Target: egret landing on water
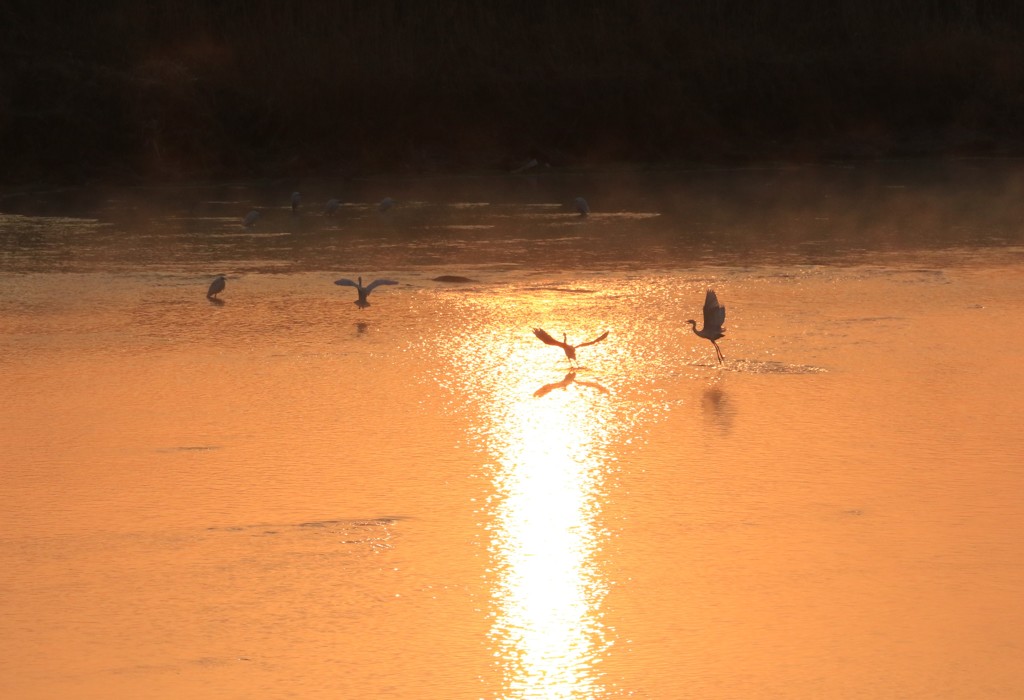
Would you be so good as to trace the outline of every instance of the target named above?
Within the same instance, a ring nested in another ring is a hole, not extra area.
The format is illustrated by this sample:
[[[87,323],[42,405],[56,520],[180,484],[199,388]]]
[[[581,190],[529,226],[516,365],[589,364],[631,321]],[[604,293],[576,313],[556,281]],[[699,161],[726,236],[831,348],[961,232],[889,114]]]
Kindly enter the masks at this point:
[[[346,286],[356,287],[358,294],[358,298],[354,303],[361,309],[371,306],[366,298],[372,290],[381,285],[398,285],[397,281],[382,279],[375,280],[364,287],[360,275],[355,282],[348,279],[340,279],[335,281],[335,285]]]
[[[541,328],[534,328],[533,332],[538,339],[547,344],[555,346],[561,347],[572,364],[576,359],[576,349],[603,341],[609,336],[608,330],[593,340],[573,345],[567,343],[567,336],[563,332],[563,341],[558,341]]]
[[[703,309],[703,329],[697,330],[695,320],[687,320],[695,334],[710,341],[714,346],[719,364],[724,358],[716,341],[724,336],[725,332],[724,325],[726,311],[725,307],[720,305],[715,292],[709,289],[707,292]]]
[[[217,295],[225,289],[226,283],[226,279],[224,275],[219,275],[211,283],[206,296],[211,300],[218,300]]]

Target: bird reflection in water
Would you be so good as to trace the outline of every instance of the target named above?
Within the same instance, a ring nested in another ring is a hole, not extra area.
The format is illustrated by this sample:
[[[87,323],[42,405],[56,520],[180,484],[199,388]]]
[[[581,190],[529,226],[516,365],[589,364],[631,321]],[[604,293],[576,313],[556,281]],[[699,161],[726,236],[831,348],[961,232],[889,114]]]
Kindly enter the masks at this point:
[[[712,423],[724,432],[728,432],[731,427],[733,414],[733,410],[725,392],[718,385],[705,388],[702,398],[702,406],[704,418]]]
[[[581,380],[576,379],[576,371],[569,371],[561,381],[553,383],[545,384],[535,391],[533,395],[536,397],[542,397],[554,390],[560,388],[564,390],[573,383],[595,389],[602,393],[609,393],[608,389],[597,382]]]

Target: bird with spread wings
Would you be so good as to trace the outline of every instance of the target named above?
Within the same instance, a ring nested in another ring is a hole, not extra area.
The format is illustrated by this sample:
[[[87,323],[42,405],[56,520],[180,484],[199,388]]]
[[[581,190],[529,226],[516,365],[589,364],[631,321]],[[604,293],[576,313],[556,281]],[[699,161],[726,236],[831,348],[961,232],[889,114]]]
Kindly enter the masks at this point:
[[[719,364],[725,359],[716,341],[724,336],[725,332],[724,324],[726,310],[724,306],[720,305],[715,290],[708,289],[706,295],[703,310],[703,318],[704,324],[701,330],[696,329],[696,320],[687,320],[695,334],[700,337],[709,340],[714,346]]]
[[[399,284],[397,281],[382,279],[375,280],[363,287],[361,275],[355,282],[349,279],[337,279],[334,284],[341,286],[349,286],[357,288],[358,298],[354,303],[361,309],[371,306],[366,297],[377,287],[383,285],[395,285]]]
[[[576,359],[576,349],[582,347],[595,344],[604,340],[608,337],[609,333],[607,330],[601,335],[593,340],[573,345],[567,342],[567,335],[563,332],[563,341],[559,341],[542,329],[534,327],[533,332],[536,337],[546,344],[561,347],[572,364]]]

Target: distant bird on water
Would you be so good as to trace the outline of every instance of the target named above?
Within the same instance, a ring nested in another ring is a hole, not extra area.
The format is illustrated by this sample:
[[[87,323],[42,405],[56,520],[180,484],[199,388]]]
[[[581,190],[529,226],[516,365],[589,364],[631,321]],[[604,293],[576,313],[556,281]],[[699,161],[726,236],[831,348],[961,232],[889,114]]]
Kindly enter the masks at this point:
[[[243,224],[246,228],[250,228],[255,225],[260,216],[260,211],[253,209],[246,215],[244,219]]]
[[[291,207],[293,215],[297,215],[301,202],[301,197],[300,192],[296,191],[291,194],[290,202],[291,200]]]
[[[207,293],[207,298],[211,300],[218,300],[217,295],[225,289],[226,283],[226,279],[224,275],[219,275],[211,283]]]
[[[337,212],[339,208],[340,204],[340,200],[337,198],[331,198],[326,204],[323,213],[324,216],[334,216]]]
[[[581,217],[587,217],[590,213],[590,208],[587,200],[582,197],[576,197],[575,202],[575,207],[577,211]]]
[[[719,364],[724,358],[716,341],[724,336],[725,332],[723,325],[725,321],[726,310],[724,306],[720,305],[714,290],[709,289],[706,294],[703,310],[703,329],[697,330],[695,320],[687,320],[695,334],[710,341],[714,346]]]
[[[354,303],[361,309],[371,306],[366,298],[374,288],[383,285],[398,285],[397,281],[382,279],[375,280],[364,287],[360,275],[355,282],[348,279],[340,279],[335,281],[335,285],[346,286],[356,287],[358,294],[358,298]]]
[[[593,340],[574,345],[568,344],[566,334],[563,332],[563,341],[558,341],[541,328],[534,328],[533,331],[536,337],[546,344],[561,347],[572,364],[576,359],[576,349],[603,341],[609,336],[608,330]]]

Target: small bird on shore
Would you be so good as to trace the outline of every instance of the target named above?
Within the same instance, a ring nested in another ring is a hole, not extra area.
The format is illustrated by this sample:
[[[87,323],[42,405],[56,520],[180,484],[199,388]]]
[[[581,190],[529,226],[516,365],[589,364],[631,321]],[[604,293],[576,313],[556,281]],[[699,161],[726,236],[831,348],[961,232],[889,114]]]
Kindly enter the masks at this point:
[[[539,328],[533,328],[534,335],[543,342],[550,345],[561,347],[565,353],[571,364],[576,361],[576,349],[603,341],[609,336],[608,330],[598,337],[592,340],[574,345],[568,343],[566,334],[563,332],[563,341],[558,341],[545,331]]]
[[[341,286],[347,286],[356,287],[358,294],[358,298],[354,303],[361,309],[371,306],[366,298],[374,288],[383,285],[398,285],[397,281],[382,279],[375,280],[364,287],[361,276],[354,282],[349,279],[337,279],[334,284]]]
[[[252,228],[256,223],[260,216],[260,211],[253,209],[246,215],[244,219],[243,224],[246,228]]]
[[[724,306],[720,305],[716,294],[714,290],[709,289],[706,294],[703,310],[703,329],[697,330],[695,320],[687,320],[695,334],[700,337],[708,340],[714,345],[718,362],[720,363],[725,359],[716,341],[724,336],[725,332],[724,326],[726,310]]]
[[[209,287],[206,297],[211,300],[219,300],[216,296],[224,290],[226,285],[226,279],[224,275],[218,275],[212,282]]]

